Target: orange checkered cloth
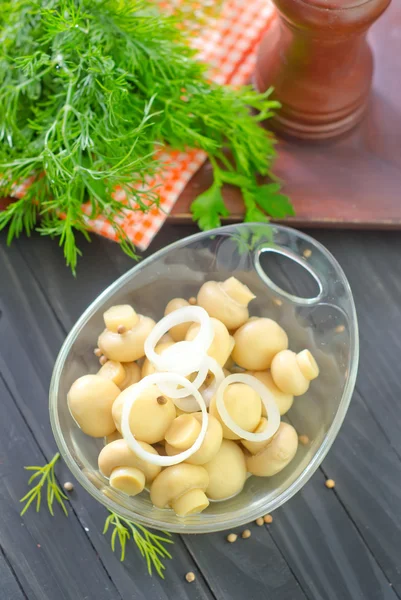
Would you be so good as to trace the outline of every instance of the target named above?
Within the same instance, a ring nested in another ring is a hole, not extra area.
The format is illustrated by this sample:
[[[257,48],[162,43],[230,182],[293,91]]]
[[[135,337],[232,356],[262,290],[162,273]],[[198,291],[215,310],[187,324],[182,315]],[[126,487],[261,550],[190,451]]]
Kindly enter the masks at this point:
[[[217,83],[239,86],[249,81],[255,67],[257,46],[262,36],[273,20],[274,8],[269,0],[226,0],[218,16],[209,20],[207,26],[199,30],[191,40],[192,45],[198,50],[198,59],[210,65],[207,76]],[[165,221],[179,196],[191,178],[206,160],[206,155],[203,151],[195,150],[180,152],[165,148],[156,155],[161,164],[159,172],[149,183],[150,187],[158,186],[157,190],[160,202],[158,207],[152,207],[149,212],[127,211],[120,224],[131,241],[141,250],[146,249]],[[85,205],[84,210],[88,216],[88,223],[91,230],[110,239],[117,241],[115,232],[105,217],[100,216],[95,219],[89,219],[90,207]],[[115,198],[125,203],[129,202],[124,191],[116,189]],[[23,195],[26,182],[16,190],[15,196]],[[209,0],[199,0],[201,4]]]

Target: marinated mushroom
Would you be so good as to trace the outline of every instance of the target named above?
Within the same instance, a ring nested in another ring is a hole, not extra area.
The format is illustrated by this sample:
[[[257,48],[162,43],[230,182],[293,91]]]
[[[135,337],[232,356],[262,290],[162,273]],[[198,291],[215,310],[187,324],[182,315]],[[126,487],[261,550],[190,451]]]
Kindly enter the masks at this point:
[[[106,329],[115,333],[122,333],[133,328],[137,324],[139,317],[135,310],[129,305],[114,305],[103,314]]]
[[[141,378],[141,370],[139,366],[136,362],[131,362],[127,363],[122,363],[125,373],[125,377],[123,381],[118,385],[122,391],[131,385],[138,382]]]
[[[192,323],[187,322],[175,326],[170,329],[169,333],[175,342],[182,341],[185,339],[186,334],[188,330]],[[165,316],[176,310],[185,306],[190,306],[189,302],[182,298],[174,298],[166,306],[164,314]]]
[[[129,421],[131,431],[137,440],[151,444],[159,442],[163,440],[166,432],[175,418],[176,414],[175,406],[171,399],[164,396],[156,385],[151,385],[136,400],[132,408]],[[131,386],[119,394],[112,407],[112,414],[116,428],[121,432],[121,421],[123,405],[124,401],[130,393]]]
[[[294,395],[283,392],[276,386],[273,380],[271,373],[268,371],[258,372],[260,371],[255,371],[250,373],[252,375],[264,384],[273,396],[279,409],[280,415],[284,415],[291,407],[293,403]],[[266,417],[266,412],[264,406],[262,406],[262,416]]]
[[[102,377],[113,381],[119,388],[126,377],[126,373],[124,367],[121,362],[113,361],[107,361],[99,370],[97,374]]]
[[[143,378],[156,372],[156,368],[154,366],[148,358],[145,358],[141,370],[141,378]],[[155,352],[160,355],[164,350],[173,345],[175,343],[172,341],[170,342],[159,343],[155,348]]]
[[[319,374],[319,368],[313,356],[310,351],[306,349],[297,354],[289,350],[285,350],[277,354],[274,358],[271,365],[271,373],[274,383],[282,392],[296,396],[302,395],[309,389],[310,381],[316,378]]]
[[[123,438],[107,444],[101,451],[98,458],[98,463],[99,469],[104,476],[110,478],[110,485],[114,488],[124,492],[129,495],[135,495],[139,493],[144,489],[145,485],[149,485],[161,471],[161,467],[146,462],[139,458],[129,447]],[[143,449],[153,454],[157,454],[157,451],[147,443],[139,442]]]
[[[284,330],[273,320],[266,318],[251,318],[235,332],[234,337],[235,345],[232,352],[232,358],[239,366],[248,370],[254,370],[261,371],[269,368],[273,358],[277,353],[288,348],[288,337]]]
[[[197,298],[197,304],[205,309],[211,317],[218,319],[226,326],[228,330],[235,330],[246,322],[249,317],[248,304],[255,296],[248,288],[234,277],[232,277],[223,282],[208,281],[203,284],[199,291]]]
[[[220,448],[223,437],[222,427],[219,421],[214,417],[209,414],[208,426],[204,440],[199,450],[186,460],[187,463],[195,465],[202,465],[210,461],[216,455]],[[184,430],[183,435],[179,430],[177,435],[171,435],[177,432],[177,429],[171,430],[180,417],[177,417],[166,434],[166,441],[165,448],[167,455],[172,456],[179,453],[181,450],[185,450],[191,446],[193,442],[189,443],[193,436],[189,436],[185,429],[191,429],[193,422],[188,427],[186,424],[187,420],[181,421],[180,425]],[[191,421],[195,420],[199,425],[199,429],[202,419],[202,413],[182,413],[182,417],[186,417]],[[185,445],[181,448],[177,446],[177,442],[182,444],[182,439],[186,439]]]
[[[258,424],[262,415],[262,403],[258,394],[253,388],[246,384],[242,383],[233,383],[228,386],[224,392],[224,403],[231,418],[243,429],[250,432],[254,431]],[[223,422],[217,409],[215,396],[211,402],[209,409],[210,414],[216,418],[221,423],[223,431],[223,437],[232,440],[237,440],[241,438],[231,431]]]
[[[183,463],[175,465],[167,467],[155,478],[150,489],[150,498],[153,504],[159,508],[166,508],[171,507],[178,516],[185,516],[203,511],[209,504],[205,491],[209,483],[209,477],[205,467]]]
[[[276,434],[268,441],[263,449],[257,453],[246,457],[246,463],[247,469],[251,474],[262,477],[275,475],[284,469],[294,457],[296,453],[298,445],[298,435],[294,427],[282,421]]]
[[[78,378],[72,385],[67,396],[67,400],[70,411],[73,417],[83,432],[93,437],[104,437],[113,433],[116,428],[112,415],[112,407],[115,400],[120,393],[120,390],[114,382],[98,375],[89,374]]]
[[[207,497],[213,500],[221,500],[229,498],[239,493],[245,484],[247,473],[245,458],[241,448],[233,441],[223,439],[220,449],[214,457],[207,463],[204,466],[209,476],[209,483],[206,490]]]
[[[265,441],[257,442],[251,441],[243,439],[241,440],[241,444],[252,454],[256,454],[265,448],[265,447],[271,438]],[[267,425],[267,418],[263,416],[260,421],[253,433],[262,433],[265,429]]]
[[[145,355],[144,348],[144,344],[147,337],[155,325],[153,319],[142,315],[138,315],[138,320],[135,326],[121,334],[105,329],[100,335],[98,339],[98,346],[106,357],[110,360],[121,362],[130,362],[135,361],[141,358]]]
[[[230,356],[231,353],[234,346],[234,340],[227,328],[222,322],[215,318],[211,318],[214,334],[212,343],[207,353],[208,355],[216,360],[220,366],[224,366]],[[190,325],[184,340],[191,341],[199,334],[200,326],[197,322]]]

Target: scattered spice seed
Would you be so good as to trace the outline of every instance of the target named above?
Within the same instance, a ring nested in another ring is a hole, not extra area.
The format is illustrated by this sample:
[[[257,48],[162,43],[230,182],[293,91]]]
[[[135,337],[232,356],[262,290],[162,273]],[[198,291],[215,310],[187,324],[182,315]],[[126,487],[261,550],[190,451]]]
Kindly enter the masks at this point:
[[[74,486],[72,482],[66,481],[63,485],[64,490],[68,491],[72,491],[74,488]]]
[[[94,351],[95,356],[100,357],[102,354],[102,350],[101,352],[100,348],[95,348]]]
[[[247,529],[242,532],[242,537],[243,539],[247,539],[247,538],[251,537],[251,531],[248,529]]]
[[[277,305],[278,306],[282,306],[283,303],[281,302],[283,301],[278,298],[274,298],[273,301],[273,303]]]
[[[125,326],[121,325],[119,325],[117,329],[117,333],[119,334],[123,334],[127,331]]]
[[[163,396],[159,396],[158,398],[157,396],[157,401],[159,405],[165,405],[167,403],[167,399]]]
[[[102,355],[99,359],[99,364],[103,366],[107,361],[108,360],[106,356]]]
[[[256,519],[256,524],[259,526],[263,526],[264,522],[264,520],[261,516],[261,518]]]
[[[334,488],[335,486],[335,481],[332,479],[327,479],[325,483],[325,486],[330,489]]]
[[[306,435],[299,435],[299,442],[300,444],[305,446],[309,444],[310,441],[308,436]]]
[[[37,544],[37,548],[41,548],[41,544]]]
[[[343,325],[339,325],[335,328],[335,332],[337,333],[341,333],[345,331],[345,326]]]
[[[312,254],[312,251],[309,249],[305,249],[303,253],[303,255],[305,258],[309,258]]]
[[[188,572],[185,576],[187,582],[191,583],[192,582],[195,580],[195,574],[192,572]]]
[[[263,519],[265,523],[270,524],[273,522],[273,517],[269,514],[268,514],[264,516]]]
[[[237,539],[238,538],[237,534],[233,533],[230,533],[227,537],[227,541],[231,543],[234,543]]]
[[[190,305],[196,305],[197,303],[197,301],[195,297],[190,297],[188,301]]]

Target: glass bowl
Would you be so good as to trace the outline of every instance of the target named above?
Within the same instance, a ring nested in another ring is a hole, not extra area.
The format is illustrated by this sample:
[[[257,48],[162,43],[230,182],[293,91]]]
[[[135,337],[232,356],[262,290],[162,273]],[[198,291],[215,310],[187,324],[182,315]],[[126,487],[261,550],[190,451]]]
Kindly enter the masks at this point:
[[[276,509],[299,491],[319,466],[335,439],[346,413],[355,384],[358,361],[358,334],[356,313],[351,291],[345,275],[335,259],[323,246],[308,236],[290,228],[265,224],[240,224],[190,236],[159,251],[137,265],[105,290],[87,309],[70,332],[57,358],[50,386],[50,417],[55,438],[61,454],[75,477],[90,494],[112,511],[146,526],[181,533],[206,533],[240,526]],[[267,316],[279,322],[289,336],[289,347],[296,352],[306,348],[312,351],[320,367],[320,377],[311,383],[308,393],[295,399],[292,407],[284,419],[293,424],[299,434],[308,436],[310,444],[300,445],[295,458],[282,472],[271,478],[248,477],[242,493],[228,500],[213,503],[201,514],[178,517],[170,510],[157,509],[151,503],[147,491],[136,497],[129,497],[113,489],[97,469],[97,458],[104,440],[87,437],[78,427],[69,413],[66,398],[68,390],[75,379],[87,373],[95,373],[100,367],[93,353],[98,334],[104,329],[102,313],[113,304],[131,303],[138,312],[159,320],[168,301],[174,297],[188,298],[196,295],[202,283],[208,280],[224,280],[233,275],[247,285],[257,295],[250,305],[251,316]]]

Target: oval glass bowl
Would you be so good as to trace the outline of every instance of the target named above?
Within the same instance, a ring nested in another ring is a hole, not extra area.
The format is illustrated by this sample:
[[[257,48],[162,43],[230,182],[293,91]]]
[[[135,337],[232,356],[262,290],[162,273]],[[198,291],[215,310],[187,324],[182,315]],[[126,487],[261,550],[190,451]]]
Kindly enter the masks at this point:
[[[61,454],[74,475],[84,488],[109,509],[146,526],[182,533],[206,533],[235,527],[249,522],[277,508],[299,491],[319,466],[334,440],[345,416],[355,384],[358,361],[358,335],[356,314],[350,287],[342,270],[332,255],[320,244],[308,236],[289,228],[264,224],[240,224],[194,235],[166,247],[140,263],[120,278],[100,295],[83,314],[66,339],[56,362],[50,388],[50,414],[53,431]],[[96,373],[100,366],[93,352],[99,334],[104,328],[102,313],[114,304],[132,304],[137,311],[158,320],[163,316],[166,303],[174,297],[188,298],[196,295],[203,282],[210,280],[224,280],[234,275],[257,295],[250,305],[250,315],[269,317],[279,322],[289,336],[289,347],[296,352],[306,348],[312,351],[320,367],[320,377],[311,384],[308,394],[295,399],[292,407],[285,417],[299,433],[309,436],[310,444],[299,448],[295,458],[282,472],[271,478],[250,477],[239,495],[223,502],[212,502],[203,513],[179,518],[170,510],[161,510],[152,506],[147,491],[136,497],[129,497],[112,489],[98,470],[97,459],[104,440],[91,438],[82,433],[70,415],[66,399],[68,390],[75,379],[87,373]],[[277,261],[277,254],[289,264],[283,268]]]

